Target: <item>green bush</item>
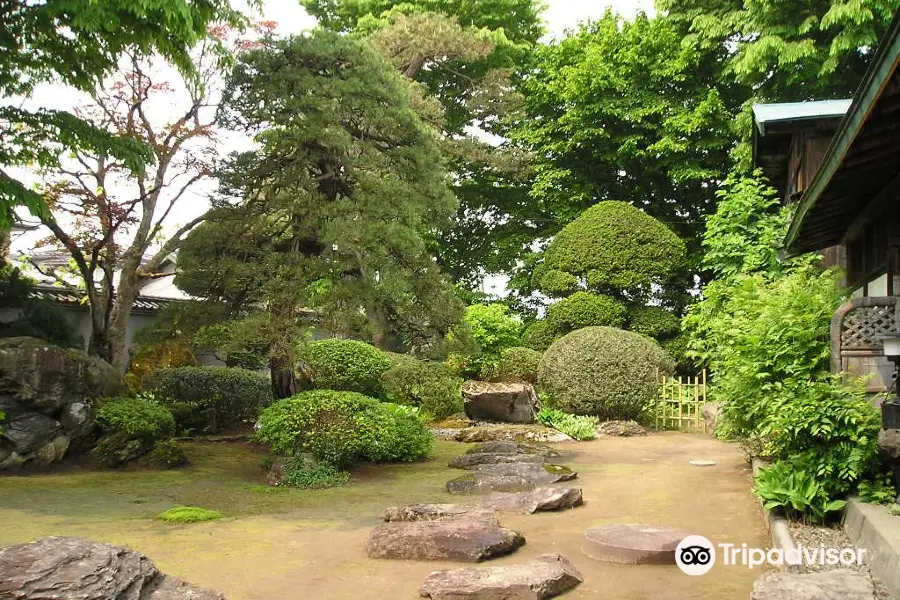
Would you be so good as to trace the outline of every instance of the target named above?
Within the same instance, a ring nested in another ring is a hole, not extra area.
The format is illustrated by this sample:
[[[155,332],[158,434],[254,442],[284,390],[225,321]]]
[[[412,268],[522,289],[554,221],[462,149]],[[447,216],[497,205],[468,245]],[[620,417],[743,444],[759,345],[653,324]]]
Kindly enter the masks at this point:
[[[95,419],[105,435],[123,434],[131,439],[150,440],[160,440],[172,437],[175,432],[175,422],[171,412],[165,407],[151,400],[143,398],[114,398],[104,400],[100,406]]]
[[[552,330],[559,335],[590,326],[601,326],[620,327],[624,324],[627,310],[624,305],[609,297],[585,292],[578,292],[553,304],[548,308],[545,321]]]
[[[381,396],[381,375],[392,366],[389,355],[369,344],[360,341],[350,340],[329,339],[311,342],[303,345],[299,349],[300,361],[306,365],[311,382],[315,388],[343,391],[351,391],[375,397]]]
[[[143,378],[142,387],[162,402],[176,410],[180,418],[179,425],[182,430],[191,430],[201,433],[213,433],[221,429],[255,420],[262,408],[271,404],[273,398],[270,380],[263,375],[247,370],[224,367],[207,367],[185,366],[154,371]]]
[[[600,423],[599,419],[595,417],[574,415],[566,413],[557,409],[546,408],[542,408],[539,412],[537,416],[538,421],[544,425],[557,430],[577,440],[584,441],[596,438],[596,430]]]
[[[283,481],[283,485],[306,489],[323,489],[346,483],[350,481],[350,474],[330,464],[321,462],[313,462],[306,460],[302,457],[297,457],[289,460],[285,466],[285,477]]]
[[[433,437],[418,417],[396,405],[381,402],[358,393],[326,390],[318,390],[302,393],[277,402],[262,412],[256,439],[267,445],[277,454],[290,456],[309,451],[319,460],[341,468],[355,461],[395,461],[416,460],[428,455],[433,444]]]
[[[543,353],[526,347],[514,347],[506,349],[502,352],[497,374],[501,378],[518,379],[532,383],[536,383],[538,366]]]
[[[198,507],[182,506],[167,510],[157,515],[157,518],[168,523],[177,523],[181,524],[203,522],[218,519],[223,516],[220,512]]]
[[[454,375],[448,366],[443,364],[421,361],[408,356],[394,361],[394,365],[382,374],[382,386],[385,400],[396,404],[420,407],[424,418],[431,420],[438,420],[462,411],[462,403],[461,390],[462,380]]]
[[[548,348],[561,336],[544,320],[540,320],[534,322],[527,327],[523,333],[521,340],[521,345],[543,353]]]
[[[643,335],[607,327],[589,327],[570,333],[553,344],[542,357],[538,373],[538,383],[557,408],[569,413],[595,416],[605,420],[634,420],[642,416],[645,410],[658,394],[660,375],[671,374],[673,367],[672,359],[652,340]]]
[[[681,328],[681,319],[669,310],[656,306],[639,306],[629,309],[630,322],[628,329],[637,333],[643,334],[658,340],[663,340],[671,338],[677,335]]]
[[[448,361],[462,377],[476,378],[490,376],[499,364],[501,354],[503,350],[518,345],[522,325],[506,305],[497,303],[488,305],[477,304],[467,307],[464,314],[464,325],[477,345],[479,353],[465,356],[451,355]]]
[[[173,439],[161,440],[156,442],[150,455],[153,462],[166,468],[174,468],[188,464],[187,457],[178,442]]]

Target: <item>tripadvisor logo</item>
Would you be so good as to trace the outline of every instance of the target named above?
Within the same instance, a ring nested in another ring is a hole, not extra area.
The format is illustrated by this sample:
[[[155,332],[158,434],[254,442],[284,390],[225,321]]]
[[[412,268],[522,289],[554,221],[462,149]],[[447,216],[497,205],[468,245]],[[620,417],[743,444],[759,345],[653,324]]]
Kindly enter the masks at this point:
[[[716,555],[715,547],[707,538],[697,535],[692,535],[683,539],[678,545],[675,552],[676,563],[683,572],[692,576],[704,575],[711,570],[715,563]]]

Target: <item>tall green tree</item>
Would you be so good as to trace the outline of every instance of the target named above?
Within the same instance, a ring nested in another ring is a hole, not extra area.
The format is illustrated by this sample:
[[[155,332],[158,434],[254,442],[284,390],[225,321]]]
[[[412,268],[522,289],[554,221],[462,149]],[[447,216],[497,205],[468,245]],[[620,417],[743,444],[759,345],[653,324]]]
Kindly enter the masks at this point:
[[[867,68],[875,47],[886,32],[895,11],[900,5],[899,0],[796,0],[789,2],[777,0],[657,0],[657,7],[669,22],[702,47],[725,52],[726,77],[733,82],[752,88],[756,97],[772,101],[799,101],[846,97],[853,94]]]
[[[145,0],[139,3],[128,0],[49,0],[38,2],[3,0],[0,5],[0,97],[29,99],[39,84],[52,83],[65,85],[86,93],[94,91],[117,66],[120,57],[126,52],[142,56],[157,53],[189,74],[194,69],[188,51],[207,34],[207,27],[214,21],[225,21],[235,25],[242,21],[240,14],[231,8],[228,0]],[[67,111],[24,108],[17,103],[0,106],[0,228],[7,228],[12,220],[14,206],[26,206],[35,216],[50,217],[45,200],[8,170],[19,167],[53,169],[59,166],[59,157],[70,152],[81,151],[110,156],[136,172],[153,159],[150,149],[134,139],[120,137]]]
[[[292,361],[292,346],[301,340],[294,334],[303,319],[311,316],[335,333],[360,337],[386,348],[393,333],[412,346],[427,346],[458,321],[461,308],[426,247],[425,235],[446,225],[456,206],[434,130],[421,122],[403,77],[362,41],[320,30],[308,36],[265,42],[263,47],[242,55],[228,83],[222,120],[228,127],[255,135],[257,150],[233,156],[222,175],[224,190],[238,202],[223,207],[189,239],[181,255],[182,270],[175,282],[189,293],[230,303],[238,329],[250,319],[252,332],[274,331],[264,343],[275,372],[284,373]],[[290,383],[278,391],[289,394]]]

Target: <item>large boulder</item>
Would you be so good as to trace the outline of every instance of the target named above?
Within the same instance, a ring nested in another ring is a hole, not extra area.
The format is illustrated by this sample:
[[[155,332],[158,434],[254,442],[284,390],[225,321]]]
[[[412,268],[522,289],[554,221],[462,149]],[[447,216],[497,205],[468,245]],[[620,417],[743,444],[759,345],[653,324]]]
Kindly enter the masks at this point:
[[[900,430],[896,429],[883,429],[879,433],[878,440],[879,447],[883,454],[892,459],[896,460],[900,460]]]
[[[465,412],[468,417],[477,421],[491,421],[511,423],[535,423],[539,402],[534,387],[527,383],[491,383],[479,381],[468,381],[463,384],[462,391]]]
[[[583,577],[568,560],[557,554],[545,554],[528,563],[513,565],[485,567],[471,567],[433,572],[426,579],[420,591],[420,596],[434,600],[541,600],[559,595],[573,588],[583,581]]]
[[[577,477],[577,473],[567,467],[553,464],[513,463],[487,464],[479,465],[473,469],[477,472],[500,476],[517,476],[528,480],[537,485],[547,485],[571,480]]]
[[[491,509],[509,513],[531,514],[541,511],[555,511],[573,508],[583,504],[582,489],[565,487],[548,487],[546,488],[539,488],[529,492],[516,492],[512,493],[500,492],[492,493],[482,501],[481,506]]]
[[[35,338],[19,337],[0,339],[0,410],[6,415],[0,426],[0,470],[15,468],[30,464],[47,464],[61,460],[67,453],[87,451],[93,444],[95,435],[91,406],[93,399],[118,394],[124,389],[121,374],[110,365],[77,350],[64,349]]]
[[[759,578],[754,584],[750,600],[872,600],[874,596],[874,588],[870,578],[858,572],[847,570],[798,574],[779,572],[768,573]]]
[[[46,600],[52,598],[78,600],[100,599],[107,600],[224,600],[224,596],[189,584],[161,573],[149,558],[126,548],[77,538],[55,537],[0,549],[0,598],[12,600]]]
[[[471,520],[452,520],[450,521],[391,522],[378,526],[371,532],[367,550],[369,557],[376,558],[422,560],[453,560],[467,562],[478,562],[511,553],[524,544],[526,540],[520,533],[481,521]]]

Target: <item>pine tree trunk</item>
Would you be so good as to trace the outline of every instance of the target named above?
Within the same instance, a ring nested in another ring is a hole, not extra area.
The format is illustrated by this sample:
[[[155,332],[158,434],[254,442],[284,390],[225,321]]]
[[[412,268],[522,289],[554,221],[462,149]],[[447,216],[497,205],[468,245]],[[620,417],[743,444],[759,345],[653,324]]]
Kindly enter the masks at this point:
[[[269,364],[273,395],[276,400],[293,396],[297,391],[297,383],[290,362],[287,357],[279,357],[270,357]]]

